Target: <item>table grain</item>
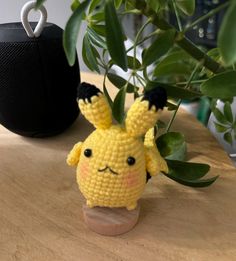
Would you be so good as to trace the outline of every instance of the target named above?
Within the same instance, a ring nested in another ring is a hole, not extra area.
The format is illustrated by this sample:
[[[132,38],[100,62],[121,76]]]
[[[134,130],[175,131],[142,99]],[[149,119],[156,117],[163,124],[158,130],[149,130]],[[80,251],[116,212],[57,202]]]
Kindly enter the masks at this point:
[[[141,214],[138,224],[133,230],[126,234],[114,237],[107,237],[96,234],[88,229],[83,221],[81,208],[84,200],[77,187],[74,169],[67,166],[65,160],[69,151],[74,144],[80,140],[84,140],[93,127],[84,118],[80,116],[74,124],[62,134],[54,137],[42,139],[34,139],[22,137],[12,133],[0,125],[0,261],[67,261],[143,260],[147,261],[162,260],[200,261],[209,260],[236,260],[236,170],[227,155],[207,129],[189,114],[181,110],[173,127],[174,131],[181,131],[185,134],[188,145],[188,161],[208,163],[212,166],[209,176],[220,175],[219,179],[210,187],[198,189],[191,188],[178,184],[162,175],[152,178],[148,184],[140,201],[141,207]],[[82,80],[102,86],[102,77],[82,72]],[[162,120],[168,120],[171,114],[164,112]],[[130,103],[131,97],[128,97],[127,107]]]

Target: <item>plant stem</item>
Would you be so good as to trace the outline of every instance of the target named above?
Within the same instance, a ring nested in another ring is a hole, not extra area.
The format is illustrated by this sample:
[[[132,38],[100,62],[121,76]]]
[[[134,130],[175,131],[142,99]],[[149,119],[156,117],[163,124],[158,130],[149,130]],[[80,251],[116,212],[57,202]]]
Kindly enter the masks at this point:
[[[137,44],[142,33],[146,27],[151,21],[150,17],[142,26],[138,32],[135,39],[134,43],[133,47],[134,45],[134,49],[133,62],[133,66],[135,69],[136,59],[136,50]]]
[[[195,59],[202,63],[202,65],[206,67],[209,70],[216,74],[225,70],[222,66],[206,54],[199,49],[196,45],[187,38],[184,36],[183,32],[180,32],[176,30],[176,28],[169,24],[166,20],[162,18],[157,14],[153,11],[149,9],[145,1],[143,0],[134,0],[133,3],[134,8],[135,8],[141,11],[143,15],[153,18],[152,23],[162,30],[166,30],[171,29],[175,30],[176,36],[175,40],[177,44]]]
[[[136,72],[136,77],[139,82],[143,88],[145,87],[144,83],[142,81],[141,75],[140,77]]]
[[[126,14],[130,15],[128,14],[134,14],[139,15],[142,13],[139,11],[133,11],[129,10],[131,11],[125,11],[121,13],[118,13],[118,15],[123,16],[124,15],[128,15]]]
[[[107,90],[106,85],[106,80],[108,72],[108,68],[107,67],[104,75],[103,84],[103,91],[106,96],[111,109],[112,109],[113,105],[113,102]]]
[[[144,82],[142,83],[146,83],[145,79],[140,75],[139,74],[135,74]]]
[[[139,96],[138,91],[137,93],[136,82],[135,75],[133,75],[133,83],[135,88],[134,91],[134,100]]]
[[[202,63],[203,67],[204,66],[215,74],[225,71],[224,67],[222,67],[219,63],[214,60],[209,56],[203,52],[192,42],[187,38],[185,36],[181,35],[180,39],[175,41],[177,44],[194,58],[198,61]]]
[[[180,99],[177,104],[176,107],[177,105],[177,107],[172,116],[170,121],[169,121],[168,125],[166,129],[166,133],[168,133],[172,125],[177,113],[179,108],[182,101],[181,99]]]
[[[130,83],[130,81],[133,75],[131,74],[130,73],[128,80],[127,79],[126,84],[121,88],[127,88],[129,83]]]
[[[143,88],[144,88],[144,85],[138,76],[137,78],[138,82],[140,83]]]
[[[176,4],[175,0],[172,0],[172,2],[176,18],[179,29],[179,31],[183,31],[182,25],[179,14]]]
[[[105,65],[103,63],[99,63],[97,60],[98,65],[104,69],[106,69]]]
[[[182,99],[180,99],[177,104],[177,107],[172,116],[170,121],[169,121],[168,125],[166,129],[166,133],[168,133],[174,121],[174,119],[175,119],[180,106],[182,101]],[[197,64],[192,72],[186,85],[184,89],[188,89],[191,83],[191,82],[197,71],[200,66],[200,64]]]
[[[150,82],[151,81],[148,76],[147,68],[146,66],[143,70],[143,75],[146,82]]]
[[[198,24],[203,21],[214,15],[219,12],[225,8],[229,5],[229,2],[226,2],[222,4],[217,7],[206,14],[202,16],[197,19],[191,24],[185,28],[183,32],[185,33],[186,32],[191,29]]]
[[[191,81],[191,84],[195,84],[202,83],[206,81],[206,79],[202,80],[197,80]],[[188,83],[186,82],[179,82],[177,83],[169,83],[172,84],[181,85],[185,85]]]
[[[155,35],[156,35],[159,30],[157,30],[147,36],[145,37],[136,44],[136,46],[140,45],[141,44]],[[133,49],[134,49],[134,45],[132,46],[128,49],[126,51],[127,53]]]
[[[108,71],[107,67],[104,74],[103,83],[103,89],[105,87],[107,74],[108,74]]]

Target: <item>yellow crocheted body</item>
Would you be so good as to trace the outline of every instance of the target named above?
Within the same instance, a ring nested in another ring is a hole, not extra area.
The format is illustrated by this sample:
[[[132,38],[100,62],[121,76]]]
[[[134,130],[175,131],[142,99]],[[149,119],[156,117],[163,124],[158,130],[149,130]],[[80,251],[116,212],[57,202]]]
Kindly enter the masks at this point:
[[[148,130],[155,125],[160,115],[160,111],[163,107],[161,98],[157,102],[154,98],[158,97],[160,90],[148,93],[142,98],[137,99],[128,111],[124,126],[112,125],[112,117],[111,110],[105,97],[96,87],[85,84],[83,91],[79,99],[79,105],[81,112],[96,128],[94,132],[90,134],[84,142],[80,142],[75,145],[67,157],[67,163],[72,166],[77,166],[77,180],[80,189],[87,201],[89,207],[99,206],[104,207],[125,207],[130,210],[135,208],[137,204],[137,200],[140,198],[145,186],[147,178],[147,172],[151,176],[157,175],[160,171],[168,172],[167,164],[158,151],[154,141],[153,130]]]
[[[126,207],[129,209],[135,209],[137,201],[140,197],[144,189],[146,181],[146,174],[144,148],[143,142],[130,136],[118,126],[113,126],[109,129],[105,130],[96,130],[83,142],[82,150],[91,149],[92,154],[89,158],[82,154],[77,169],[77,180],[81,191],[87,200],[87,204],[91,207],[95,206],[114,207]],[[130,167],[127,163],[127,159],[131,156],[135,158],[135,164]]]

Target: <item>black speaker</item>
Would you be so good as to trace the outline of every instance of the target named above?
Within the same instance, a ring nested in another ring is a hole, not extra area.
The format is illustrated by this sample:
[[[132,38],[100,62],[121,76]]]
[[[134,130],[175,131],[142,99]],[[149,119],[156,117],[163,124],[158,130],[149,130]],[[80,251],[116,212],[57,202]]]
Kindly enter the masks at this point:
[[[37,137],[43,137],[58,134],[71,125],[78,115],[78,107],[76,99],[77,92],[77,88],[80,82],[80,77],[78,59],[73,67],[69,67],[64,51],[62,43],[62,38],[63,30],[55,24],[46,23],[40,36],[31,38],[28,37],[21,23],[0,24],[0,123],[11,131],[24,136]],[[34,31],[37,23],[29,23]]]

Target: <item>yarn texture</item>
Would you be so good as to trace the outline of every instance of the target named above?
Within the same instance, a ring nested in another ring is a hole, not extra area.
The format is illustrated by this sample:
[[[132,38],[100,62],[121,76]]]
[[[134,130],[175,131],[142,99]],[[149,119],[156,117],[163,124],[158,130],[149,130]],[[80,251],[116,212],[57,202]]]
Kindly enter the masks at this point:
[[[101,92],[91,97],[79,97],[78,102],[81,112],[85,117],[89,121],[94,125],[96,129],[87,138],[84,142],[80,142],[75,145],[67,157],[67,163],[71,166],[77,166],[77,180],[79,188],[86,199],[88,207],[93,207],[97,206],[104,207],[125,207],[129,210],[135,209],[137,205],[137,201],[141,196],[145,188],[148,172],[150,176],[155,176],[161,171],[168,173],[168,168],[166,162],[161,156],[156,146],[154,139],[154,131],[153,127],[159,118],[161,110],[154,105],[150,105],[149,100],[138,98],[128,111],[124,126],[116,125],[112,124],[112,115],[111,110],[105,97]],[[94,86],[87,84],[83,84],[83,88],[95,88]],[[85,93],[93,93],[91,90]],[[146,96],[152,96],[151,94]]]

